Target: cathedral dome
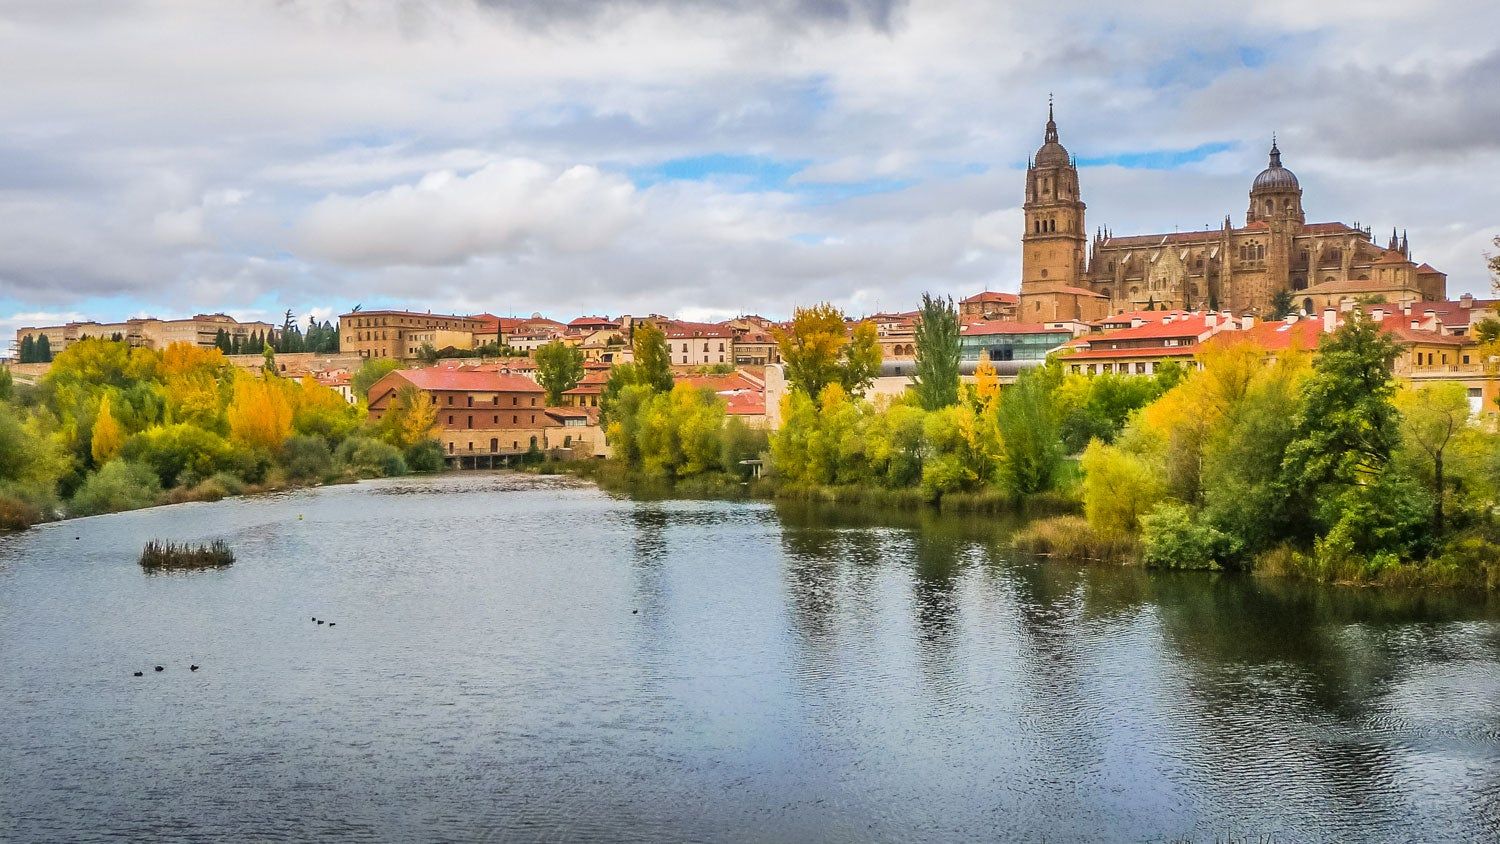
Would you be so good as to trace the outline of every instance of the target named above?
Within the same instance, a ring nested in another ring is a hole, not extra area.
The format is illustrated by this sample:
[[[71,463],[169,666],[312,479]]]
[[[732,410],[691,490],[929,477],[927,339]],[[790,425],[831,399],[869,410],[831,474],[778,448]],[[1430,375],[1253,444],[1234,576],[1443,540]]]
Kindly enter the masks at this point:
[[[1044,137],[1044,143],[1038,150],[1034,158],[1035,166],[1067,166],[1071,164],[1071,158],[1065,147],[1059,142],[1057,126],[1053,118],[1052,107],[1049,99],[1049,118],[1047,122]]]
[[[1279,149],[1273,139],[1273,144],[1270,150],[1269,166],[1256,176],[1252,185],[1252,192],[1283,190],[1299,190],[1299,183],[1295,174],[1281,164]]]

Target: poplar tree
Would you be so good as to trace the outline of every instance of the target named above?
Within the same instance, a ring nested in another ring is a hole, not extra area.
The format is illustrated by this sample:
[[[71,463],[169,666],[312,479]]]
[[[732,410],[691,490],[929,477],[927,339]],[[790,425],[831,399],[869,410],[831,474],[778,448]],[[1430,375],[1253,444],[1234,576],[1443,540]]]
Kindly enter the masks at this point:
[[[959,395],[960,330],[957,310],[951,297],[944,299],[924,292],[915,331],[916,369],[912,379],[921,405],[925,410],[934,411],[957,403]]]

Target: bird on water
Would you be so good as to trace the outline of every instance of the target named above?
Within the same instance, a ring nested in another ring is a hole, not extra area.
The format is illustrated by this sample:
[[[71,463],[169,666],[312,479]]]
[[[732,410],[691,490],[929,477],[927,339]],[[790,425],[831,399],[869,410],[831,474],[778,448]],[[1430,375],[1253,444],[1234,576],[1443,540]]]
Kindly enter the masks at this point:
[[[195,664],[191,664],[193,665],[190,665],[190,671],[196,672],[201,667]]]
[[[134,678],[135,677],[140,677],[144,676],[142,671],[137,671],[133,673]]]
[[[153,669],[157,672],[161,672],[164,671],[164,667],[159,665],[158,665]]]

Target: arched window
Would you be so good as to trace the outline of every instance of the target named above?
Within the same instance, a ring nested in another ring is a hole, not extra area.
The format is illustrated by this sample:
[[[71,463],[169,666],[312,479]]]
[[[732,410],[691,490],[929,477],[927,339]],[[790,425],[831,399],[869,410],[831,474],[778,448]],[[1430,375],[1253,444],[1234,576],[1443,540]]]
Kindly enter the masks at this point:
[[[538,438],[534,435],[530,437],[529,446],[533,450],[537,449],[538,445]]]
[[[1312,298],[1308,297],[1303,300],[1303,309],[1305,313],[1310,314],[1312,313],[1314,304]]]
[[[1274,200],[1266,200],[1266,212],[1269,214],[1274,212]]]
[[[490,452],[497,452],[499,448],[498,443],[498,438],[491,438],[490,443]]]

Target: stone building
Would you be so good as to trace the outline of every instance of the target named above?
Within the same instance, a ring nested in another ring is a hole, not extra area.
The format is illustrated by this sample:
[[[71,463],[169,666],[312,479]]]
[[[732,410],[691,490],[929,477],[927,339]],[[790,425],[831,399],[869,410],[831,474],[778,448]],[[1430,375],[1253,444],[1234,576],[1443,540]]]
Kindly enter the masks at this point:
[[[1374,242],[1370,228],[1338,222],[1307,222],[1299,179],[1281,162],[1281,152],[1273,139],[1267,167],[1252,180],[1244,225],[1236,227],[1227,214],[1221,224],[1198,231],[1118,236],[1102,226],[1088,236],[1076,161],[1061,144],[1050,105],[1043,143],[1028,166],[1024,205],[1025,221],[1020,319],[1030,321],[1095,320],[1109,313],[1161,309],[1220,310],[1270,316],[1274,299],[1281,290],[1290,293],[1293,306],[1310,313],[1346,301],[1382,301],[1393,304],[1443,300],[1446,295],[1446,274],[1412,259],[1407,237],[1394,231],[1385,247]]]
[[[392,310],[371,310],[346,313],[339,316],[340,350],[366,358],[389,358],[399,360],[412,360],[419,357],[425,344],[441,350],[449,346],[460,349],[475,348],[475,336],[488,326],[482,318]]]
[[[17,349],[28,336],[34,341],[45,336],[53,355],[83,338],[111,339],[117,337],[132,346],[161,350],[175,343],[184,343],[204,348],[215,348],[219,333],[223,331],[231,340],[238,339],[243,343],[251,334],[269,338],[278,332],[277,327],[265,322],[241,322],[223,313],[199,314],[189,318],[163,320],[153,317],[133,318],[118,322],[103,323],[92,321],[70,322],[63,325],[22,327],[17,330],[15,340]]]

